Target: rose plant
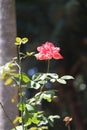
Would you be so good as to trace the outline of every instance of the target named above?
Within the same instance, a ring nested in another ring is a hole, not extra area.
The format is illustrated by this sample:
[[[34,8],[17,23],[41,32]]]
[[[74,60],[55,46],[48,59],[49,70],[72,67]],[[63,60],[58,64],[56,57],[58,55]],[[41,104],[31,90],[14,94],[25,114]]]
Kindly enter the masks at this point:
[[[23,38],[17,37],[16,40],[15,45],[17,46],[18,52],[18,57],[15,57],[10,61],[4,65],[0,67],[0,71],[1,79],[4,80],[4,84],[8,86],[8,85],[13,84],[18,88],[18,94],[16,97],[18,96],[18,102],[17,106],[18,108],[19,114],[12,122],[9,117],[8,115],[8,118],[10,122],[11,122],[13,126],[12,130],[48,130],[48,125],[49,123],[52,127],[55,119],[58,118],[59,120],[60,116],[58,115],[48,115],[38,106],[41,106],[42,102],[42,100],[46,100],[48,102],[52,102],[53,99],[56,98],[55,94],[57,90],[51,89],[52,90],[48,90],[44,89],[46,83],[49,81],[53,84],[56,82],[63,84],[66,84],[68,79],[73,79],[73,77],[69,75],[67,75],[60,77],[59,76],[57,73],[50,73],[49,70],[49,64],[51,59],[60,60],[58,59],[63,59],[63,57],[60,53],[60,47],[55,47],[53,43],[47,41],[47,42],[38,47],[37,48],[38,53],[32,52],[26,52],[26,54],[25,54],[20,51],[21,45],[26,43],[28,42],[28,38]],[[24,72],[22,72],[22,66],[21,68],[22,63],[22,59],[28,57],[30,58],[31,56],[36,58],[36,60],[47,60],[48,62],[48,68],[46,73],[36,73],[31,77]],[[36,94],[30,98],[27,99],[25,95],[26,95],[24,89],[28,89],[27,88],[36,90]],[[15,102],[16,99],[12,98],[12,102]],[[1,103],[0,103],[2,107],[3,111],[4,109]],[[17,124],[19,125],[16,125]]]

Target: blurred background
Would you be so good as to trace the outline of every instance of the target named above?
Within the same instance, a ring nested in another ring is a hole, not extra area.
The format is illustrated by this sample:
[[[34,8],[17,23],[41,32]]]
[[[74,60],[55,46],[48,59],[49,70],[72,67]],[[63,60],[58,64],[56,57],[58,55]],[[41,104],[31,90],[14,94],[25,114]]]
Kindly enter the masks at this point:
[[[58,120],[55,120],[54,127],[49,126],[49,130],[68,130],[63,120],[67,115],[73,118],[72,122],[70,122],[71,130],[87,130],[87,1],[85,0],[14,0],[0,0],[0,25],[1,23],[0,30],[0,65],[6,62],[12,57],[16,54],[13,44],[16,36],[21,37],[25,37],[29,38],[29,43],[21,46],[21,52],[32,51],[36,51],[36,47],[39,46],[47,41],[54,42],[55,46],[59,46],[61,49],[60,53],[63,55],[64,59],[55,61],[56,60],[51,60],[50,72],[55,72],[62,76],[68,74],[74,76],[75,79],[68,81],[67,85],[61,85],[57,83],[53,86],[49,82],[46,86],[47,90],[53,88],[58,90],[57,94],[58,98],[51,103],[48,103],[45,101],[42,102],[42,109],[46,111],[47,113],[56,114],[60,115],[62,117]],[[46,72],[47,65],[46,61],[37,61],[31,58],[29,59],[23,60],[23,64],[22,66],[23,70],[30,76],[37,72]],[[14,104],[12,109],[12,103],[8,103],[10,94],[13,95],[11,89],[5,88],[6,89],[0,87],[0,100],[2,100],[3,104],[6,108],[6,109],[9,114],[14,113],[14,109],[16,109]],[[12,126],[9,127],[10,124],[6,117],[0,119],[0,130],[10,130]],[[32,95],[33,91],[26,90],[26,95],[28,98]],[[0,115],[2,116],[1,108],[0,110]],[[10,115],[12,119],[14,119],[13,115]],[[2,126],[2,122],[5,124]]]
[[[58,99],[53,101],[52,103],[46,103],[44,100],[42,105],[44,110],[50,112],[48,113],[59,114],[61,117],[61,119],[56,121],[54,127],[52,128],[49,127],[49,130],[67,130],[67,129],[63,120],[64,117],[69,116],[73,118],[73,120],[71,123],[71,130],[86,130],[87,128],[87,1],[85,0],[25,0],[16,0],[16,8],[17,36],[22,37],[28,37],[29,39],[29,44],[23,45],[21,49],[24,52],[31,50],[29,51],[36,51],[36,47],[47,41],[53,42],[55,45],[61,47],[61,53],[64,57],[64,59],[62,60],[55,61],[53,60],[50,67],[50,72],[56,72],[61,76],[65,74],[69,74],[75,77],[74,81],[69,81],[67,85],[63,85],[55,84],[54,88],[58,89]],[[23,67],[24,71],[31,75],[38,71],[45,72],[47,66],[46,62],[41,61],[38,63],[30,58],[30,61],[26,60],[25,62],[24,60]],[[48,83],[47,88],[47,89],[51,89],[52,85]],[[27,91],[27,96],[31,96],[28,90]]]

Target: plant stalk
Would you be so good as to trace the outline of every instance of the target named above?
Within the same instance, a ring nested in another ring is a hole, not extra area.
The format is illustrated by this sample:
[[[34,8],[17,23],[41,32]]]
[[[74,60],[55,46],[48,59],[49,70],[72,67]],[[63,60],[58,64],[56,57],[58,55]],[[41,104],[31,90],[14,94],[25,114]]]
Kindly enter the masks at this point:
[[[10,118],[4,108],[4,107],[0,101],[0,103],[1,107],[5,115],[8,119],[14,128],[16,130],[17,130],[15,126]]]
[[[50,60],[48,60],[47,69],[47,74],[49,72],[50,64]]]
[[[22,86],[20,85],[22,85],[21,81],[22,77],[22,68],[21,63],[22,65],[21,60],[20,51],[20,47],[19,45],[17,49],[19,50],[17,50],[18,56],[18,63],[20,68],[19,69],[19,78],[20,76],[19,81],[19,88],[18,92],[20,96],[19,95],[19,99],[22,104],[21,119],[22,117],[22,129],[24,130],[24,126],[23,113],[23,101],[22,90]]]

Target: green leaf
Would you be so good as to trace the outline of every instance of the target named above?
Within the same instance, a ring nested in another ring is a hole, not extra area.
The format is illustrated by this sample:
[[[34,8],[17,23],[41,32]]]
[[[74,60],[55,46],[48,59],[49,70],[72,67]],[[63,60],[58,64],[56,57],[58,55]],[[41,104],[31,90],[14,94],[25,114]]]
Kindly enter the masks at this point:
[[[53,123],[54,121],[54,119],[59,119],[61,117],[58,115],[51,115],[47,118],[50,119]]]
[[[47,73],[37,73],[32,76],[32,80],[36,81],[40,80],[38,81],[42,80],[45,80],[47,77]]]
[[[26,104],[26,107],[28,111],[34,111],[34,107],[28,104]]]
[[[50,82],[54,83],[56,80],[54,79],[50,79]]]
[[[39,89],[40,88],[40,84],[35,82],[31,80],[32,81],[28,82],[27,86],[28,88]]]
[[[56,91],[57,92],[59,91],[57,90],[53,90],[55,89],[52,90],[44,91],[45,94],[51,94],[51,96],[54,96]]]
[[[54,119],[59,119],[61,117],[58,115],[50,115],[48,118],[48,122],[53,128]]]
[[[10,85],[12,82],[13,81],[12,78],[8,78],[5,82],[4,84],[6,85]]]
[[[58,74],[54,73],[48,73],[45,75],[49,76],[54,79],[58,79]]]
[[[35,102],[37,100],[33,97],[29,99],[29,103],[31,104]]]
[[[43,99],[48,100],[46,101],[51,102],[52,101],[51,94],[44,94]]]
[[[30,78],[24,73],[20,73],[22,74],[14,74],[13,77],[14,78],[17,80],[19,79],[26,83],[30,81]]]
[[[47,76],[46,74],[42,74],[40,78],[38,79],[40,80],[44,80],[48,77]]]
[[[40,126],[48,124],[48,119],[44,116],[42,114],[42,117],[39,124],[37,125]]]
[[[26,52],[26,55],[29,56],[35,55],[33,54],[36,52]]]
[[[22,126],[20,126],[22,125],[18,126],[17,125],[16,130],[23,130]],[[10,130],[15,130],[15,128],[14,128]]]
[[[69,75],[64,75],[66,76],[62,76],[61,79],[67,80],[72,79],[74,79],[74,77]]]
[[[44,91],[43,95],[43,99],[48,100],[46,101],[51,102],[54,97],[56,97],[55,94],[56,90],[47,90],[49,91]]]
[[[28,38],[24,37],[26,38],[22,38],[22,44],[24,44],[28,42]]]
[[[41,78],[41,73],[36,73],[32,76],[32,80],[36,81],[39,80],[40,76]]]
[[[37,125],[40,121],[39,119],[38,121],[37,115],[34,115],[32,118],[32,122]]]
[[[28,118],[28,122],[27,120],[26,124],[31,125],[32,123],[32,119],[30,118]]]
[[[35,95],[36,101],[37,104],[41,104],[42,98],[43,100],[44,93],[40,93],[42,92],[38,93]]]
[[[40,127],[32,127],[28,130],[48,130],[48,127],[47,126],[44,126]]]
[[[48,82],[45,80],[41,80],[37,82],[40,83],[38,84],[44,85]]]
[[[67,82],[63,79],[59,78],[58,80],[57,78],[57,82],[61,83],[62,84],[66,84]]]
[[[38,130],[38,128],[36,127],[32,127],[28,130]]]
[[[26,83],[30,81],[29,77],[24,73],[22,73],[21,76],[22,81],[24,81]]]
[[[26,108],[26,104],[22,103],[20,103],[18,104],[18,108],[20,111],[24,111]]]
[[[22,39],[20,37],[16,37],[16,40],[15,45],[21,45],[21,43]]]

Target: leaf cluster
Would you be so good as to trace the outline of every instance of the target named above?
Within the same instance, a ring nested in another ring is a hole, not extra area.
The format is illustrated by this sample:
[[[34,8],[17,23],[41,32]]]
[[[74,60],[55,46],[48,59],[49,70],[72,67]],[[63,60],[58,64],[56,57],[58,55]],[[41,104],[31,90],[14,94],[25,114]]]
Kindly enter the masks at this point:
[[[73,79],[73,77],[69,75],[64,75],[66,76],[59,77],[59,75],[55,73],[36,73],[31,77],[29,77],[26,73],[22,72],[21,67],[22,59],[28,57],[32,56],[34,53],[35,52],[29,53],[31,52],[26,52],[28,53],[24,54],[20,52],[20,48],[21,44],[24,44],[29,41],[28,40],[27,38],[23,38],[17,37],[16,40],[15,44],[18,48],[19,52],[18,53],[19,57],[19,62],[17,62],[17,58],[13,58],[10,62],[6,63],[5,65],[0,67],[0,71],[1,79],[5,81],[4,84],[7,86],[11,85],[12,83],[15,84],[15,87],[18,87],[18,93],[19,101],[17,105],[18,109],[21,114],[14,119],[13,124],[15,124],[19,123],[19,125],[15,126],[16,127],[11,130],[46,130],[48,129],[48,125],[49,123],[52,127],[55,119],[59,119],[61,117],[58,115],[46,115],[46,113],[41,109],[42,101],[42,100],[46,100],[48,102],[52,102],[55,97],[56,99],[55,92],[56,94],[56,90],[53,89],[49,90],[44,89],[45,85],[47,82],[51,82],[52,84],[56,82],[63,84],[66,84],[67,82],[67,80]],[[28,99],[24,95],[24,88],[31,89],[33,89],[38,92],[32,97]],[[15,100],[15,99],[12,99],[12,101]],[[15,96],[13,97],[15,98]]]

